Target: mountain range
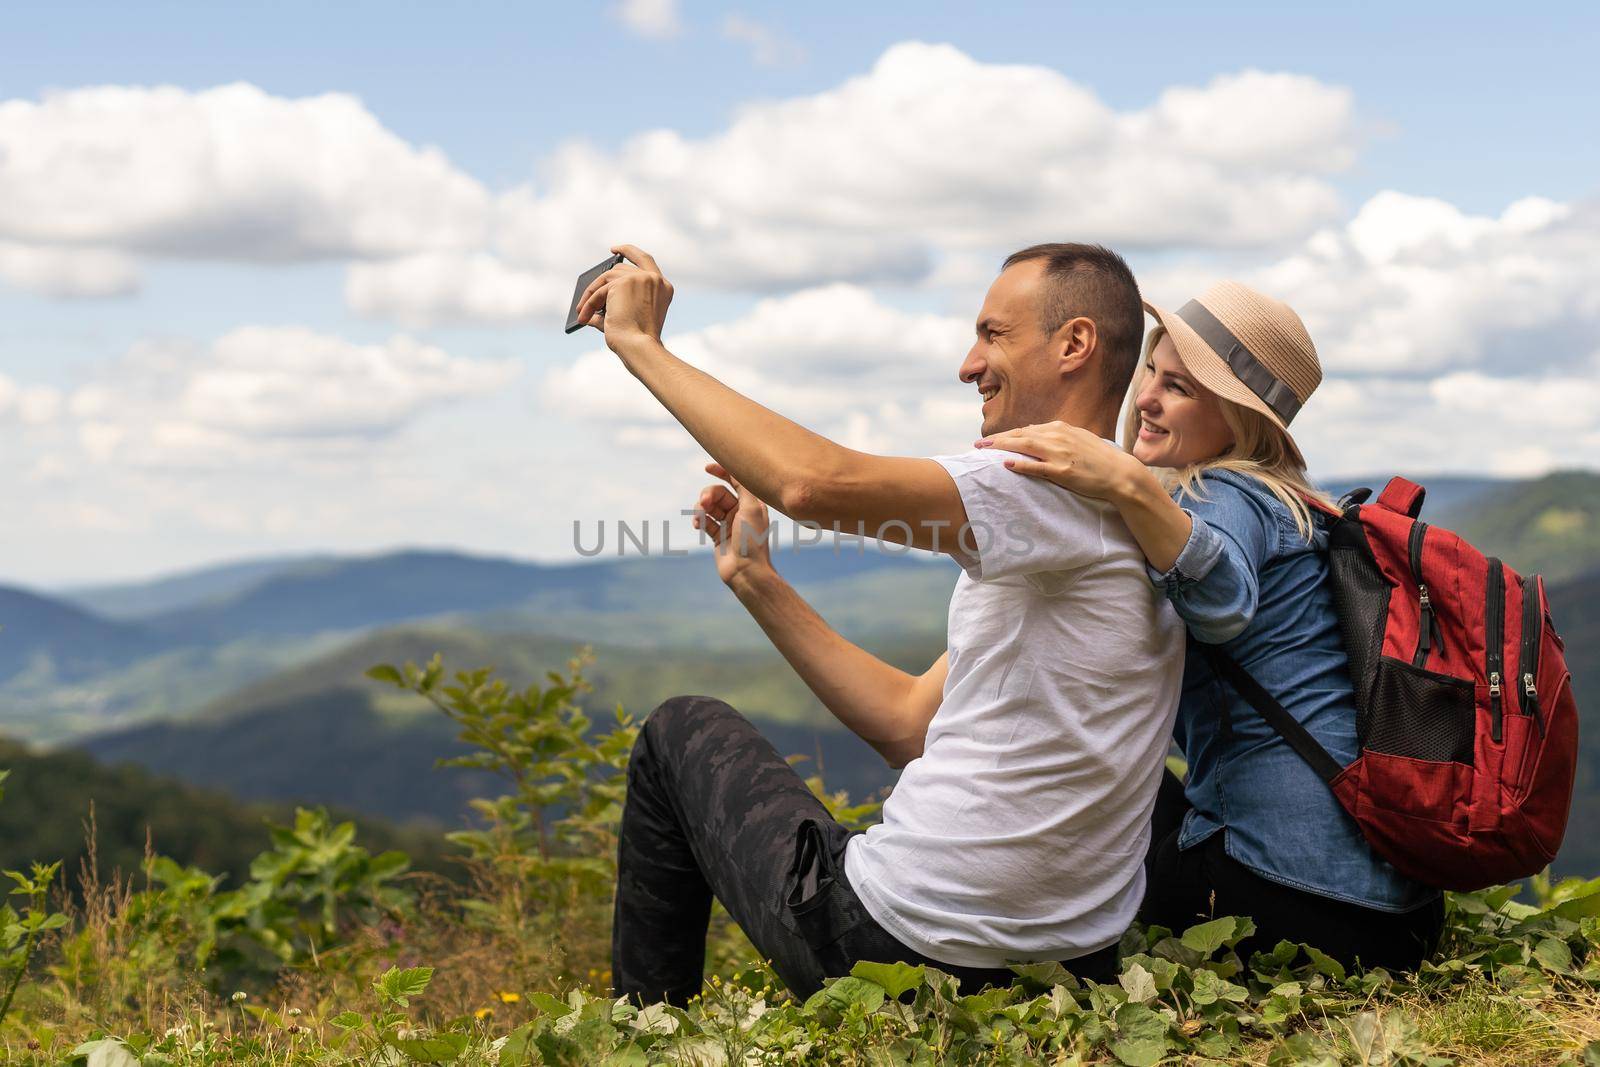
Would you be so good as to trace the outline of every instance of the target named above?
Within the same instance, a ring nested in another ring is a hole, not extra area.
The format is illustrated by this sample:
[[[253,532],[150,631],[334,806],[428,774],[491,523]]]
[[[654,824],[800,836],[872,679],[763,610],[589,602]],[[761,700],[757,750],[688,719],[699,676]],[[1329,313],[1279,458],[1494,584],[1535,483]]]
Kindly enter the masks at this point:
[[[459,821],[464,800],[489,786],[459,770],[434,771],[433,761],[457,750],[447,722],[422,703],[363,679],[363,670],[378,662],[422,661],[440,650],[451,669],[493,665],[515,684],[533,683],[585,644],[596,647],[589,704],[600,713],[620,703],[636,717],[673,692],[703,692],[723,697],[758,721],[780,750],[820,757],[829,784],[863,796],[892,784],[893,775],[868,747],[836,726],[716,579],[706,553],[554,565],[435,551],[409,551],[360,558],[308,557],[246,561],[140,583],[45,592],[0,588],[0,731],[39,742],[78,744],[101,760],[132,763],[250,800],[326,802],[399,820]],[[1526,482],[1465,478],[1427,479],[1429,521],[1454,529],[1524,572],[1545,572],[1573,665],[1580,706],[1587,712],[1577,814],[1592,820],[1600,811],[1600,686],[1600,474],[1568,472]],[[818,549],[780,553],[777,565],[844,634],[907,669],[922,670],[942,650],[945,607],[957,570],[947,561],[913,553]],[[1573,869],[1600,870],[1600,849],[1575,834],[1561,860]]]

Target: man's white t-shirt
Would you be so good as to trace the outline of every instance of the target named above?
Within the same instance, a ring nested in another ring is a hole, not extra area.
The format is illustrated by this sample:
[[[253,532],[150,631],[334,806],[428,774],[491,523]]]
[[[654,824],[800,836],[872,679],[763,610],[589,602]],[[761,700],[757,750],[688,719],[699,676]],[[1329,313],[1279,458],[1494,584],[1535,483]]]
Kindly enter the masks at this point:
[[[1009,452],[987,449],[935,458],[954,478],[979,547],[976,559],[964,555],[948,613],[949,673],[920,757],[909,762],[883,808],[882,822],[848,841],[844,872],[871,916],[904,944],[935,960],[972,968],[1072,958],[1115,944],[1134,916],[1143,894],[1150,819],[1179,700],[1184,653],[1184,627],[1163,595],[1149,582],[1142,553],[1115,507],[1004,468]]]

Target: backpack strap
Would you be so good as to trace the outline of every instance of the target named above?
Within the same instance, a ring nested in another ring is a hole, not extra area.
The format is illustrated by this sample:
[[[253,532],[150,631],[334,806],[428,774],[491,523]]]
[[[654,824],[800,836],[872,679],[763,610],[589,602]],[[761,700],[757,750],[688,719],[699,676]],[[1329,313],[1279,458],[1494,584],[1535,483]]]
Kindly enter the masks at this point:
[[[1419,517],[1425,494],[1423,487],[1399,476],[1392,478],[1378,497],[1377,504],[1390,510],[1407,516],[1414,519]]]
[[[1313,770],[1325,783],[1329,783],[1343,771],[1343,767],[1254,677],[1219,646],[1195,642],[1219,677],[1225,679],[1268,724]]]
[[[1300,497],[1310,510],[1334,518],[1340,518],[1343,514],[1342,508],[1330,505],[1316,497],[1300,492]]]

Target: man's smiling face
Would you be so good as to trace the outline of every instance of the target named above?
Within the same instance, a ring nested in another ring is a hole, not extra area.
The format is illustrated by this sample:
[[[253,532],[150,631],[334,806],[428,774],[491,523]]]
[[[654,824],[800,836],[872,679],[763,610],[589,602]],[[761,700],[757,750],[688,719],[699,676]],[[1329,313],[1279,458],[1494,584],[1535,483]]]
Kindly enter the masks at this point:
[[[986,435],[1054,419],[1060,406],[1064,384],[1048,349],[1048,338],[1042,330],[1042,302],[1046,263],[1042,260],[1029,260],[1015,264],[1002,272],[989,289],[976,321],[976,339],[959,370],[960,380],[976,385],[982,398],[982,435]]]

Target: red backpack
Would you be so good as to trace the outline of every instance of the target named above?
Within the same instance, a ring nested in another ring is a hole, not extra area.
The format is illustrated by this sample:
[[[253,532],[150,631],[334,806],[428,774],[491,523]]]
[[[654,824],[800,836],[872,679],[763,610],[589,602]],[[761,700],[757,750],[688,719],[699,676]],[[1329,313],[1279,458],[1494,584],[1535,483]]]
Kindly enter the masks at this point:
[[[1533,875],[1551,863],[1561,843],[1569,813],[1577,756],[1577,713],[1562,641],[1554,628],[1542,577],[1523,578],[1496,558],[1487,558],[1454,533],[1419,521],[1424,489],[1394,477],[1372,505],[1366,488],[1348,494],[1336,509],[1312,505],[1336,517],[1330,532],[1330,579],[1355,692],[1359,752],[1352,764],[1340,765],[1266,690],[1217,646],[1202,646],[1213,666],[1324,779],[1377,853],[1414,880],[1442,889],[1473,890]]]

